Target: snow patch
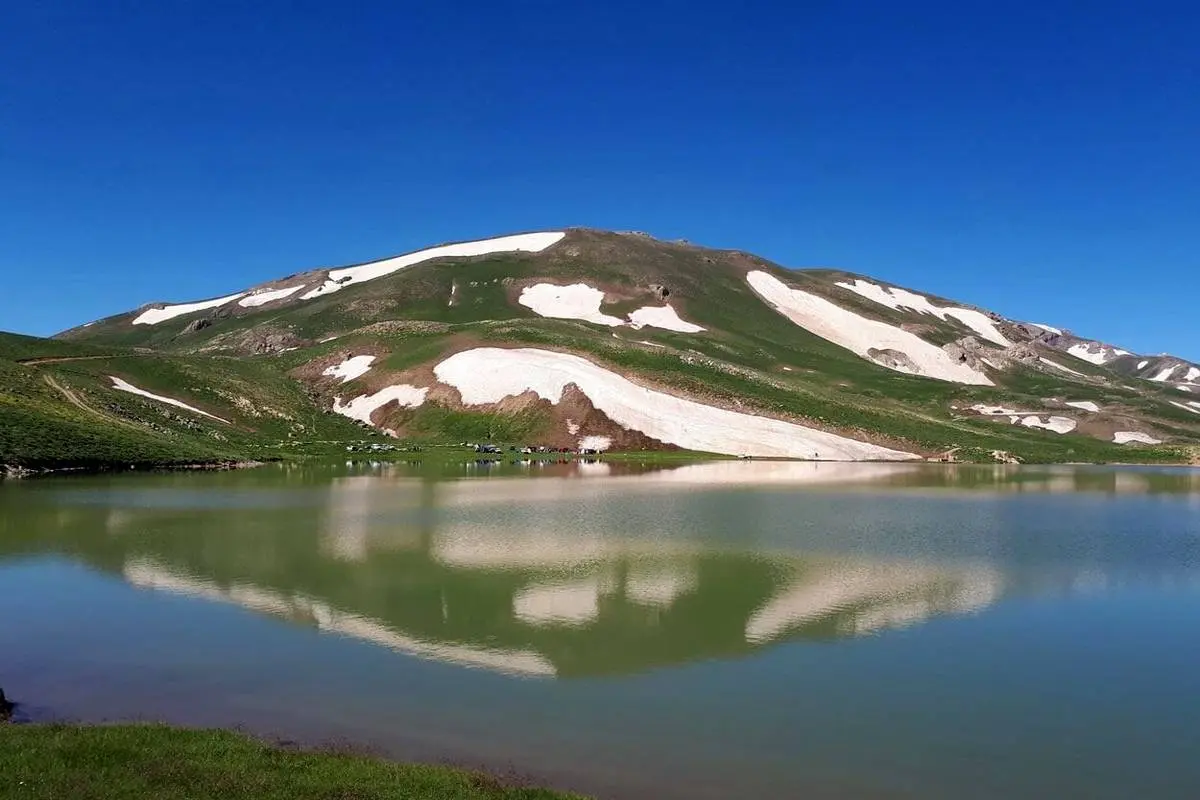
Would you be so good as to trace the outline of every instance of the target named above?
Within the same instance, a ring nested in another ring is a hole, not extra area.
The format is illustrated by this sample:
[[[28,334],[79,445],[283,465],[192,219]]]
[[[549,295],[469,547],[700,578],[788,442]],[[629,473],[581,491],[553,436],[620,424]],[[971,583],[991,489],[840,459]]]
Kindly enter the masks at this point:
[[[1170,401],[1172,405],[1176,406],[1182,409],[1189,411],[1193,413],[1200,414],[1200,403],[1189,401],[1186,404],[1174,401]]]
[[[1078,343],[1067,349],[1068,353],[1082,360],[1098,365],[1103,365],[1122,355],[1132,355],[1128,351],[1094,343],[1088,344]]]
[[[949,317],[971,329],[987,340],[1004,347],[1013,344],[1002,335],[991,318],[979,311],[960,307],[944,307],[933,304],[925,296],[895,287],[884,287],[866,280],[855,279],[853,283],[839,282],[836,285],[894,310],[905,310],[934,316],[945,321]]]
[[[1179,367],[1176,365],[1164,369],[1154,376],[1150,378],[1151,381],[1160,382],[1167,382],[1170,378]]]
[[[428,392],[428,388],[420,388],[407,384],[400,384],[384,388],[375,393],[358,397],[342,405],[340,396],[335,399],[333,408],[334,412],[369,425],[373,424],[370,418],[375,411],[393,401],[397,402],[401,407],[414,408],[422,405]]]
[[[340,378],[342,383],[346,383],[359,377],[369,371],[376,357],[372,355],[361,355],[352,357],[339,364],[329,367],[322,372],[323,376]]]
[[[699,333],[706,329],[681,319],[671,305],[657,306],[645,306],[632,312],[628,321],[602,313],[600,309],[604,299],[604,292],[585,283],[580,283],[563,286],[541,283],[523,289],[518,302],[543,317],[562,319],[574,319],[612,327],[622,326],[627,324],[636,329],[648,326],[686,333]]]
[[[1021,419],[1021,424],[1026,427],[1046,429],[1060,434],[1064,434],[1073,431],[1076,427],[1076,421],[1067,417],[1057,416],[1049,416],[1047,421],[1043,422],[1039,416],[1028,416]]]
[[[822,460],[908,460],[917,456],[783,421],[721,409],[640,386],[581,357],[537,349],[476,348],[453,355],[435,367],[435,374],[441,382],[458,389],[465,405],[487,405],[530,391],[556,404],[569,384],[574,384],[614,423],[681,448],[725,454],[803,458]]]
[[[610,449],[612,445],[612,438],[605,436],[589,436],[581,438],[578,442],[578,448],[581,450],[594,450],[600,452]]]
[[[1193,382],[1200,378],[1200,368],[1194,367],[1190,367],[1184,378],[1184,382]]]
[[[1149,360],[1142,360],[1137,364],[1136,369],[1139,370],[1143,369],[1150,363]]]
[[[1065,405],[1091,412],[1099,412],[1101,409],[1094,401],[1066,401]]]
[[[686,321],[680,318],[672,306],[666,305],[660,307],[648,306],[637,309],[629,315],[630,324],[636,329],[647,326],[685,333],[696,333],[703,332],[705,328]]]
[[[1051,367],[1070,374],[1082,377],[1088,377],[1085,375],[1077,371],[1064,366],[1056,362],[1044,357],[1040,357],[1039,361],[1044,364]]]
[[[273,290],[262,291],[251,294],[239,300],[238,305],[245,307],[257,307],[286,298],[298,291],[304,288],[304,283],[300,285]]]
[[[542,283],[523,289],[518,302],[544,317],[560,319],[574,319],[612,327],[624,325],[624,319],[603,314],[599,309],[604,298],[604,292],[583,283],[560,286]]]
[[[108,376],[113,382],[113,388],[118,390],[149,398],[173,406],[228,424],[229,421],[172,398],[151,393],[141,389],[115,376]]]
[[[184,315],[221,306],[245,296],[246,292],[239,293],[215,299],[184,304],[170,305],[159,308],[148,309],[133,320],[132,324],[154,325]]]
[[[1018,415],[1029,412],[1018,411],[1002,406],[992,406],[981,404],[977,404],[970,407],[971,409],[982,415],[989,416],[997,416]]]
[[[502,252],[541,252],[559,241],[565,236],[565,232],[543,232],[508,236],[484,240],[439,246],[396,257],[357,266],[330,270],[326,281],[320,286],[302,295],[301,299],[308,300],[338,291],[347,286],[375,279],[432,259],[451,257],[470,257]]]
[[[1038,327],[1057,335],[1062,335],[1063,331],[1059,328],[1041,323],[1030,323]]]
[[[871,353],[886,350],[899,351],[911,361],[915,368],[894,364],[880,364],[896,371],[959,383],[977,385],[994,385],[986,375],[954,360],[946,351],[909,332],[883,322],[861,316],[817,295],[791,288],[769,273],[755,270],[748,273],[747,280],[755,292],[779,312],[804,329],[876,363],[881,363]]]
[[[1141,432],[1125,431],[1114,432],[1113,441],[1118,444],[1141,443],[1154,445],[1161,444],[1162,441],[1154,438],[1147,434]]]

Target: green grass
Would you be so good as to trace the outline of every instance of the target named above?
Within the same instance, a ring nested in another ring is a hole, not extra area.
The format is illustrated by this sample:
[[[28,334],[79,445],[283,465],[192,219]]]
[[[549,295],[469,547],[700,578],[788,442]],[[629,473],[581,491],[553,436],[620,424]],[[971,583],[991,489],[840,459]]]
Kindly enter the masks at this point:
[[[357,755],[282,749],[227,731],[177,729],[156,725],[85,726],[50,725],[12,725],[0,727],[0,797],[45,800],[141,800],[148,797],[163,800],[428,800],[547,800],[580,796],[517,785],[483,774],[446,767],[394,763]]]

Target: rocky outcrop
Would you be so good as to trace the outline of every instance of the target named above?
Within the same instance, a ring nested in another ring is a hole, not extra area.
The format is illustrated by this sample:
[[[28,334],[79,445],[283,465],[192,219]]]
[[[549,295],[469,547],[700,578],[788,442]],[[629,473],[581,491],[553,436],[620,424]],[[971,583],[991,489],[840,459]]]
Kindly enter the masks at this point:
[[[650,284],[649,289],[655,296],[658,300],[663,301],[670,295],[670,290],[665,285],[657,284]]]
[[[206,328],[210,327],[213,323],[210,318],[202,317],[194,320],[186,325],[180,333],[185,335],[198,332]]]
[[[1040,357],[1037,351],[1030,344],[1016,344],[1004,350],[1001,354],[1001,358],[1008,361],[1013,361],[1023,363],[1033,363],[1038,362]]]
[[[978,339],[973,336],[967,336],[943,346],[943,350],[954,360],[977,370],[983,370],[983,359],[988,353]]]
[[[892,349],[882,349],[870,348],[867,353],[869,358],[879,364],[888,368],[920,375],[919,366],[904,352]]]

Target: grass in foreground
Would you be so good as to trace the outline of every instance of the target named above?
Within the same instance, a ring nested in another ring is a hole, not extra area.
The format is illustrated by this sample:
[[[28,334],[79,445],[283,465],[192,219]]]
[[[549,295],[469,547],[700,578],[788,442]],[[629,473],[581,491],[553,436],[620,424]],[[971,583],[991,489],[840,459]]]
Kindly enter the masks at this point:
[[[547,790],[508,785],[489,776],[446,767],[403,764],[352,755],[280,749],[228,731],[178,729],[157,725],[81,726],[57,725],[0,725],[0,798],[103,800],[148,797],[181,800],[220,798],[224,800],[376,800],[461,800],[558,800],[579,797]]]

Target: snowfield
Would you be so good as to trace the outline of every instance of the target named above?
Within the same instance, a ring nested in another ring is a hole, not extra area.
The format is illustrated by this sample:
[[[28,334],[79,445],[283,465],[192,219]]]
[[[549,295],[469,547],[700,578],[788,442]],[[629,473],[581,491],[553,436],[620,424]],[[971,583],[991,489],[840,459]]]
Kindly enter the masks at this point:
[[[1047,421],[1043,422],[1041,418],[1043,416],[1034,412],[1011,409],[1003,406],[990,406],[982,404],[978,404],[969,407],[981,415],[989,417],[1006,416],[1011,424],[1020,424],[1026,427],[1047,429],[1061,434],[1067,433],[1075,429],[1077,423],[1072,419],[1060,416],[1049,416]]]
[[[666,305],[660,307],[646,306],[633,311],[629,316],[631,326],[637,329],[649,326],[684,333],[697,333],[705,331],[705,328],[686,321],[681,318],[672,306]]]
[[[226,420],[177,400],[169,397],[154,394],[139,388],[115,376],[108,376],[113,383],[113,388],[161,402],[176,407],[228,424],[231,424]]]
[[[327,368],[322,372],[323,376],[339,378],[343,384],[360,377],[368,372],[376,357],[372,355],[361,355],[352,357],[339,364]]]
[[[1182,409],[1189,411],[1193,413],[1200,414],[1200,403],[1193,401],[1188,401],[1186,404],[1174,401],[1170,401],[1172,405],[1176,406]]]
[[[184,315],[221,306],[245,296],[246,292],[240,292],[236,294],[210,300],[147,309],[131,322],[135,325],[154,325]]]
[[[1189,383],[1194,382],[1200,377],[1200,368],[1194,367],[1190,367],[1184,378],[1184,381]]]
[[[238,303],[239,306],[246,307],[256,307],[287,298],[296,292],[304,288],[304,284],[300,284],[292,287],[256,292],[242,298]]]
[[[649,326],[685,333],[699,333],[706,329],[681,319],[671,305],[657,306],[645,306],[632,312],[628,321],[602,313],[601,308],[605,295],[603,291],[584,283],[579,283],[563,286],[541,282],[523,289],[518,302],[543,317],[561,319],[573,319],[613,327],[628,325],[636,329]]]
[[[1059,328],[1041,323],[1029,323],[1044,330],[1058,335],[1062,335],[1063,331]]]
[[[1012,343],[1003,336],[991,318],[979,311],[960,307],[944,307],[933,304],[925,296],[895,287],[886,287],[861,279],[855,279],[854,283],[838,282],[836,285],[894,310],[905,310],[934,316],[944,321],[951,318],[971,329],[987,340],[1004,347],[1009,347]]]
[[[871,351],[893,350],[905,354],[915,366],[915,370],[899,365],[879,364],[900,372],[970,385],[994,385],[986,375],[956,361],[943,349],[924,340],[914,334],[883,322],[861,316],[817,295],[791,288],[765,271],[752,271],[746,276],[750,286],[767,303],[799,326],[868,360],[879,363]]]
[[[624,325],[624,319],[604,314],[599,310],[604,298],[604,292],[583,283],[560,286],[543,283],[524,288],[517,302],[543,317],[561,319],[574,319],[612,327]]]
[[[391,402],[395,401],[402,407],[414,408],[422,405],[428,392],[428,388],[420,388],[407,384],[400,384],[384,388],[372,394],[360,396],[343,404],[340,397],[336,397],[333,408],[334,412],[355,420],[372,425],[371,417],[374,412]]]
[[[543,232],[508,236],[484,240],[439,246],[396,257],[357,266],[330,270],[324,283],[301,296],[304,301],[339,291],[347,286],[379,278],[432,259],[451,257],[471,257],[506,252],[541,252],[559,241],[565,236],[565,232]]]
[[[1132,355],[1128,351],[1103,345],[1078,343],[1067,349],[1068,354],[1097,365],[1103,365],[1122,355]],[[1093,347],[1097,348],[1094,352]]]
[[[1086,411],[1095,412],[1100,412],[1100,408],[1094,401],[1066,401],[1065,405]]]
[[[1136,369],[1139,370],[1143,369],[1150,363],[1149,360],[1142,360],[1137,364]]]
[[[1039,416],[1028,416],[1021,419],[1021,424],[1026,427],[1039,428],[1049,430],[1061,434],[1069,433],[1075,429],[1077,424],[1076,421],[1070,418],[1059,416],[1049,416],[1047,420],[1043,422]]]
[[[487,405],[531,391],[553,403],[559,402],[565,389],[573,383],[616,424],[681,448],[726,454],[802,458],[834,461],[915,459],[920,457],[787,422],[713,407],[640,386],[621,376],[577,356],[536,349],[477,348],[456,354],[435,366],[435,374],[441,382],[458,390],[465,405]]]
[[[1154,438],[1147,434],[1141,432],[1125,431],[1114,432],[1113,439],[1114,443],[1120,444],[1141,443],[1154,445],[1161,444],[1162,441]]]

